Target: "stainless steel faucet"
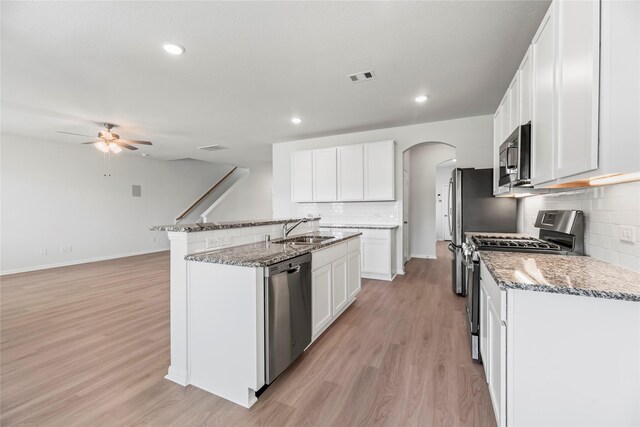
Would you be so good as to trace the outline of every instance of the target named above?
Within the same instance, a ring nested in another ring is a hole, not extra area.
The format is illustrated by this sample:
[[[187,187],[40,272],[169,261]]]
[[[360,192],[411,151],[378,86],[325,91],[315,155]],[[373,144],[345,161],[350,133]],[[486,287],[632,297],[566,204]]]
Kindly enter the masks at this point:
[[[295,223],[294,225],[287,229],[287,225],[291,222],[289,221],[285,222],[283,226],[283,238],[286,238],[290,232],[298,226],[303,223],[307,223],[308,219],[304,218]]]

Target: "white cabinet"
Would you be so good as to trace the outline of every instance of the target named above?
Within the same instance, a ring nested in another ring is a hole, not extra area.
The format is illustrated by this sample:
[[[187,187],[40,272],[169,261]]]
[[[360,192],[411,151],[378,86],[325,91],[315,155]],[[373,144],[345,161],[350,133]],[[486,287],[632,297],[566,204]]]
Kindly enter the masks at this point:
[[[361,254],[359,250],[353,252],[348,254],[348,282],[347,280],[348,296],[349,300],[353,300],[358,293],[360,292],[361,288],[361,269],[360,265],[361,261]]]
[[[493,158],[494,166],[493,178],[494,190],[493,194],[496,195],[508,191],[507,188],[499,186],[500,167],[499,158],[499,152],[500,146],[507,137],[504,124],[506,120],[506,113],[508,97],[505,95],[498,108],[494,116],[493,129],[494,130],[493,141],[494,154]]]
[[[332,312],[331,283],[332,279],[331,264],[328,264],[317,269],[312,272],[312,313],[313,335],[319,334],[330,322],[332,318]]]
[[[509,96],[509,123],[507,131],[507,134],[504,139],[506,139],[520,124],[519,120],[520,116],[520,82],[519,73],[517,72],[510,85],[508,90]]]
[[[337,180],[338,190],[337,199],[340,201],[359,201],[364,199],[364,168],[363,145],[358,144],[354,145],[337,147]]]
[[[519,94],[520,103],[519,104],[519,120],[518,125],[522,125],[526,124],[532,120],[532,70],[531,47],[529,47],[518,69],[520,89]]]
[[[324,201],[335,201],[337,198],[337,167],[336,146],[330,148],[313,150],[313,200],[321,202]]]
[[[389,273],[390,269],[390,241],[386,239],[374,238],[370,238],[362,237],[362,268],[363,272],[383,275]]]
[[[556,114],[555,109],[556,49],[555,40],[556,24],[555,7],[553,2],[544,18],[533,40],[532,46],[533,68],[532,125],[532,184],[537,185],[551,181],[555,178],[554,155],[554,148],[556,144]]]
[[[356,237],[345,242],[331,246],[327,248],[312,252],[312,339],[314,340],[339,316],[354,299],[360,288],[360,267],[358,262],[354,263],[352,259],[359,256],[360,239]]]
[[[313,153],[310,149],[305,151],[296,151],[291,154],[291,188],[292,200],[298,202],[308,202],[313,201]]]
[[[562,178],[598,168],[598,118],[599,84],[600,5],[599,1],[557,1],[557,48],[558,52],[557,73],[557,123],[556,178]]]
[[[488,335],[487,331],[488,327],[488,302],[487,293],[482,282],[482,277],[480,280],[480,294],[479,298],[480,310],[479,329],[479,350],[484,369],[485,377],[488,383],[489,375],[489,363],[487,363],[489,354],[488,349]]]
[[[348,201],[381,201],[394,200],[395,176],[395,141],[383,141],[372,143],[351,145],[293,152],[291,158],[291,197],[293,202],[325,202]]]
[[[331,266],[332,274],[332,295],[333,307],[332,311],[333,317],[337,315],[347,306],[348,300],[348,269],[347,256],[345,256],[333,262]]]
[[[506,425],[506,406],[505,402],[506,392],[506,350],[506,327],[502,322],[494,305],[494,302],[490,296],[486,301],[487,313],[487,340],[488,358],[485,363],[488,363],[488,382],[489,392],[498,426]]]
[[[384,142],[371,143],[364,145],[364,200],[394,200],[395,152],[395,145],[394,141],[382,141]]]

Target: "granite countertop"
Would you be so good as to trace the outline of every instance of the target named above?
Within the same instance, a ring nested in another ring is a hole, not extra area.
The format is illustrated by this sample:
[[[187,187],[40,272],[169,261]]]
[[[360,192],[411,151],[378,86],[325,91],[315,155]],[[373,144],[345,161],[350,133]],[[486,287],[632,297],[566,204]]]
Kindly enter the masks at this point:
[[[347,232],[315,232],[300,235],[290,236],[290,238],[304,236],[330,236],[333,238],[323,242],[316,246],[299,247],[295,247],[290,243],[285,243],[276,241],[252,243],[248,244],[187,255],[184,260],[249,267],[263,267],[275,264],[282,261],[322,249],[361,235],[363,233]]]
[[[480,251],[480,257],[501,289],[516,289],[586,296],[640,302],[640,274],[588,256],[568,256],[520,252]]]
[[[399,225],[389,224],[332,224],[322,223],[318,226],[321,228],[335,228],[358,229],[394,229],[400,226]]]
[[[227,222],[215,222],[196,224],[159,225],[149,227],[150,231],[188,232],[195,232],[215,230],[249,227],[263,226],[268,225],[283,224],[286,222],[293,222],[305,219],[308,221],[320,220],[320,217],[309,217],[305,218],[276,219],[256,220],[250,220]]]

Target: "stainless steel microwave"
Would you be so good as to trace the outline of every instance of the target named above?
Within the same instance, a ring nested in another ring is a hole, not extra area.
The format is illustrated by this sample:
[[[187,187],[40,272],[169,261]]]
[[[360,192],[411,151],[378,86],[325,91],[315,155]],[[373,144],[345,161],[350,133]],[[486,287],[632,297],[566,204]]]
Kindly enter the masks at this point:
[[[531,181],[531,122],[524,125],[518,126],[500,147],[499,152],[499,186],[518,187],[527,187],[532,186]]]

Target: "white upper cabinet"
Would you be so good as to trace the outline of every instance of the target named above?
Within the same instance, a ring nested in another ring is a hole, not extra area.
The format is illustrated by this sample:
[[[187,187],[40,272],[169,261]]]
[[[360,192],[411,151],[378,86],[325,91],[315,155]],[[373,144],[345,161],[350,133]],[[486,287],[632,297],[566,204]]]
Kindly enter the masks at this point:
[[[505,139],[521,124],[519,120],[520,116],[520,74],[517,72],[509,87],[509,108],[510,112],[509,117],[509,124],[507,132]]]
[[[557,48],[558,52],[557,73],[558,80],[557,89],[557,122],[556,177],[562,178],[598,168],[598,116],[599,82],[600,6],[599,1],[557,1],[556,11],[557,15]]]
[[[335,201],[337,198],[337,165],[336,146],[330,148],[313,150],[313,201]]]
[[[556,143],[555,119],[556,53],[555,34],[556,30],[555,1],[550,7],[533,39],[532,48],[533,65],[532,130],[532,183],[536,185],[552,181],[555,177],[555,159],[554,150]]]
[[[292,201],[301,202],[308,202],[313,201],[313,153],[310,149],[306,151],[299,151],[291,153],[291,187]]]
[[[526,124],[532,120],[532,71],[531,46],[527,51],[522,61],[518,71],[519,75],[519,83],[520,87],[519,96],[520,101],[519,112],[519,121],[518,125],[522,125]]]
[[[343,201],[360,201],[364,199],[364,168],[363,145],[354,145],[337,147],[337,157],[338,167],[337,171],[338,195],[338,200]]]
[[[384,142],[371,143],[364,145],[364,200],[394,200],[395,152],[395,145],[394,141],[382,141]]]

